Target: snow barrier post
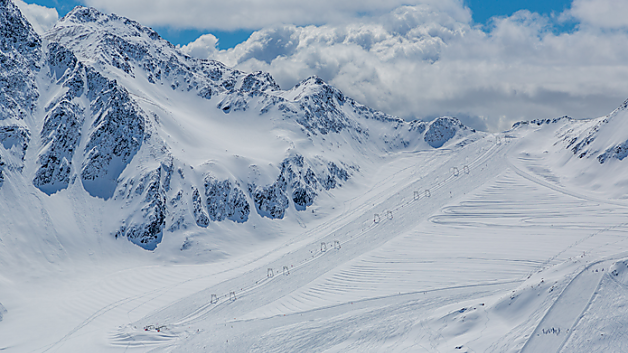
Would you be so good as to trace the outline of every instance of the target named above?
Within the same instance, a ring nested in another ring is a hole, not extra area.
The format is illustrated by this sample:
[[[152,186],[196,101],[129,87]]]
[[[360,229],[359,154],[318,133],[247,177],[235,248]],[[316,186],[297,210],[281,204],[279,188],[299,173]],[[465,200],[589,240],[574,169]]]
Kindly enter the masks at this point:
[[[231,291],[230,294],[230,299],[231,301],[235,301],[237,299],[234,291]]]
[[[380,222],[380,215],[378,214],[374,214],[374,223],[376,223],[376,224]]]
[[[321,242],[321,252],[325,252],[327,249],[327,244],[325,242]]]
[[[288,266],[283,266],[283,275],[289,275],[290,273]]]
[[[210,299],[210,304],[217,304],[218,300],[218,299],[216,294],[211,294]]]
[[[274,277],[274,272],[272,268],[268,268],[267,273],[267,277],[270,278]]]

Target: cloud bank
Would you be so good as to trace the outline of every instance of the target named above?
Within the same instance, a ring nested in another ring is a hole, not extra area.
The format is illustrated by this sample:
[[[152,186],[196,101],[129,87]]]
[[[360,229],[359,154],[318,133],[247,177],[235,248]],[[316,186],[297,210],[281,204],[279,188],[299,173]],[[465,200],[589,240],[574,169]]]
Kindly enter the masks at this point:
[[[628,97],[628,18],[622,15],[628,12],[628,3],[612,0],[575,0],[566,12],[548,17],[525,11],[518,12],[509,17],[493,18],[487,27],[481,27],[473,23],[470,9],[460,0],[363,1],[359,2],[322,0],[318,2],[297,2],[289,0],[236,0],[228,2],[188,0],[178,2],[137,0],[86,0],[90,5],[136,19],[148,25],[228,30],[233,29],[259,29],[245,42],[232,49],[220,51],[216,47],[216,36],[205,35],[181,49],[191,56],[219,60],[246,71],[261,70],[270,72],[284,89],[311,75],[318,75],[361,102],[378,109],[408,119],[429,119],[443,115],[454,115],[475,128],[494,131],[508,129],[515,121],[569,115],[575,118],[595,117],[607,114]],[[555,28],[569,22],[576,24],[572,31],[562,33]]]
[[[610,0],[574,0],[571,9],[567,14],[579,20],[582,24],[591,26],[595,28],[610,29],[616,29],[620,28],[627,29],[628,27],[628,2],[624,1]]]
[[[249,29],[254,30],[280,24],[304,25],[315,24],[343,23],[350,19],[383,14],[409,2],[402,0],[364,0],[356,1],[320,0],[315,1],[269,0],[262,1],[256,0],[181,0],[177,1],[155,0],[83,0],[86,4],[108,12],[112,12],[129,17],[151,26],[169,26],[177,28],[214,29],[226,30]],[[410,3],[421,3],[455,12],[465,12],[462,6],[462,0],[410,0]]]

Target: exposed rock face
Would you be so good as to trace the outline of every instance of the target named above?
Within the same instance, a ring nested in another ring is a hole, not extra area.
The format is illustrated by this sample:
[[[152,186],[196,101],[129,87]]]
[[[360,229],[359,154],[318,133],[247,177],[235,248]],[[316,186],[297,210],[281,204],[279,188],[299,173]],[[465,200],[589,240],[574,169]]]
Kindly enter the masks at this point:
[[[271,218],[283,218],[286,210],[289,206],[289,202],[291,199],[297,210],[303,210],[312,204],[318,195],[318,191],[333,189],[349,179],[349,174],[346,169],[341,168],[332,162],[328,162],[325,169],[317,175],[312,166],[308,164],[302,156],[296,155],[283,161],[280,168],[280,173],[277,179],[272,185],[263,187],[253,185],[249,185],[249,189],[257,210],[260,215]]]
[[[586,158],[584,157],[596,158],[599,163],[603,164],[613,159],[622,160],[628,156],[628,136],[624,135],[626,118],[628,115],[628,99],[607,116],[591,120],[579,121],[566,117],[554,119],[550,122],[555,123],[567,119],[570,123],[568,127],[558,133],[558,135],[565,143],[566,148],[579,158]],[[514,127],[519,126],[516,123]]]
[[[46,108],[47,112],[41,134],[43,148],[38,155],[38,161],[39,166],[32,184],[48,194],[51,194],[65,188],[69,185],[74,155],[80,141],[82,126],[85,119],[83,109],[73,101],[84,94],[86,69],[71,52],[55,43],[51,43],[48,48],[46,61],[50,70],[51,79],[66,89],[65,93],[61,94]]]
[[[311,133],[315,134],[319,133],[323,135],[330,133],[338,133],[352,124],[341,109],[341,106],[345,104],[346,100],[344,94],[337,89],[327,84],[318,77],[311,77],[306,80],[296,85],[292,90],[298,94],[294,99],[295,104],[285,104],[280,109],[287,115],[291,115],[296,110],[296,121]]]
[[[28,129],[19,125],[0,126],[0,188],[5,180],[4,171],[6,169],[20,172],[22,171],[25,154],[30,140],[30,137]]]
[[[249,74],[236,70],[229,69],[220,62],[194,59],[182,54],[170,43],[164,40],[153,30],[127,18],[104,14],[92,8],[77,7],[63,18],[48,35],[49,40],[60,43],[78,55],[79,59],[95,60],[100,63],[111,66],[132,77],[144,77],[149,83],[169,86],[173,90],[188,92],[192,91],[204,98],[209,99],[220,94],[235,91],[255,95],[263,91],[278,90],[279,86],[269,74],[260,72]],[[92,43],[89,47],[82,44],[86,41]]]
[[[5,179],[5,169],[21,172],[24,164],[24,157],[30,141],[30,130],[22,120],[32,114],[40,95],[37,87],[36,76],[40,69],[39,64],[42,54],[41,42],[39,37],[28,22],[22,15],[17,7],[10,0],[0,0],[0,187]]]
[[[145,115],[139,107],[130,97],[127,91],[112,81],[105,80],[98,74],[94,73],[87,78],[90,85],[89,96],[92,100],[91,106],[92,114],[96,117],[92,125],[93,130],[85,148],[85,158],[82,165],[81,176],[86,190],[93,196],[108,198],[112,196],[117,184],[117,178],[128,163],[140,148],[145,136]]]
[[[145,201],[148,205],[143,208],[143,218],[141,223],[127,228],[126,235],[128,239],[139,244],[143,247],[149,249],[153,250],[161,240],[162,231],[165,225],[166,211],[165,205],[166,200],[159,178],[161,173],[156,173],[152,175],[145,194]]]
[[[183,193],[180,189],[176,194],[176,195],[168,200],[168,219],[167,224],[169,224],[168,229],[169,232],[174,232],[181,229],[187,229],[186,219],[185,214],[186,213],[185,204],[183,201]],[[196,207],[196,205],[193,206]]]
[[[622,160],[628,156],[628,141],[625,142],[607,149],[601,154],[597,157],[598,161],[602,164],[610,159],[615,159]]]
[[[24,126],[16,124],[17,125],[0,126],[0,156],[3,156],[8,164],[7,167],[12,170],[21,171],[23,167],[24,158],[31,138],[28,128]]]
[[[40,166],[33,181],[34,185],[49,194],[53,193],[69,185],[73,155],[79,142],[81,127],[83,120],[81,109],[75,105],[66,100],[61,100],[50,112],[46,117],[41,133],[42,141],[45,146],[38,159]]]
[[[611,159],[615,159],[622,160],[628,156],[628,140],[619,143],[612,146],[606,148],[603,153],[602,153],[597,156],[598,162],[602,164]],[[616,120],[621,119],[625,119],[625,117],[628,113],[628,100],[626,100],[616,109],[610,114],[608,119],[602,119],[602,121],[600,125],[608,123],[608,120],[609,119],[613,119]],[[599,130],[600,126],[596,126],[596,131]]]
[[[235,222],[247,222],[250,212],[250,206],[243,191],[238,186],[233,184],[230,180],[219,181],[211,177],[205,178],[205,195],[207,202],[207,209],[209,217],[212,221],[221,221],[229,219]]]
[[[42,55],[41,40],[30,24],[22,15],[18,8],[10,0],[0,0],[0,120],[12,119],[17,120],[22,119],[26,116],[31,114],[39,97],[35,76],[39,69],[39,62]]]
[[[572,153],[580,158],[582,158],[594,152],[589,149],[589,145],[595,141],[598,132],[601,126],[602,126],[608,122],[605,118],[596,124],[592,127],[584,134],[580,136],[571,137],[566,149],[570,149]]]
[[[424,140],[431,146],[435,148],[439,148],[456,135],[459,130],[469,129],[461,123],[458,119],[450,117],[440,117],[431,122],[424,136]]]
[[[195,219],[198,226],[203,227],[207,227],[209,224],[209,219],[206,213],[203,208],[202,200],[199,192],[197,188],[193,188],[193,210]]]
[[[285,194],[286,188],[286,180],[281,174],[277,181],[271,185],[266,187],[258,187],[252,194],[253,199],[258,213],[262,216],[277,219],[283,218],[285,210],[289,207],[289,201]]]
[[[123,225],[116,234],[116,237],[126,237],[134,243],[148,250],[154,250],[161,240],[166,222],[167,208],[166,190],[168,187],[169,178],[168,171],[172,169],[162,165],[162,166],[142,177],[136,185],[131,182],[123,187],[122,194],[125,199],[132,200],[138,196],[142,197],[140,204],[142,206],[140,210],[133,213],[125,220]]]
[[[38,156],[39,168],[33,180],[34,185],[49,194],[68,187],[73,169],[72,161],[81,138],[81,133],[85,119],[85,109],[89,109],[94,118],[85,151],[80,174],[85,188],[91,195],[107,199],[111,197],[117,185],[117,177],[139,149],[145,134],[145,122],[144,114],[139,107],[130,97],[128,92],[114,81],[107,79],[93,69],[82,64],[70,50],[56,43],[51,43],[47,49],[47,60],[52,80],[66,89],[46,108],[47,112],[41,134],[43,147]],[[80,98],[89,100],[89,107],[81,107]]]
[[[2,160],[1,155],[0,158],[0,188],[3,184],[5,179],[3,170],[5,165],[5,164]]]
[[[225,114],[227,114],[233,111],[246,111],[248,108],[248,102],[243,93],[239,92],[234,93],[226,96],[218,103],[217,108],[221,109]]]
[[[349,173],[345,169],[338,167],[335,163],[329,162],[327,166],[328,174],[326,175],[326,179],[323,184],[327,190],[343,185],[341,184],[349,179]]]

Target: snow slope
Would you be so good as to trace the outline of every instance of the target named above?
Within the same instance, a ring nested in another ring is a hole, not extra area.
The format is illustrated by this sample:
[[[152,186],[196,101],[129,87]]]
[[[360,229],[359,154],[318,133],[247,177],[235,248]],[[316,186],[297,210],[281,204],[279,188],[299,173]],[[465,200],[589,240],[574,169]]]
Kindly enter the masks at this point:
[[[314,76],[285,91],[266,73],[241,73],[216,62],[196,60],[185,56],[150,29],[128,19],[79,6],[41,39],[9,0],[0,0],[0,86],[0,203],[0,350],[10,352],[180,352],[390,351],[435,352],[561,352],[622,351],[627,342],[623,332],[626,280],[628,206],[622,146],[628,138],[628,127],[624,127],[625,104],[607,117],[580,122],[567,118],[522,123],[499,135],[472,131],[448,116],[429,122],[405,122],[359,104]]]

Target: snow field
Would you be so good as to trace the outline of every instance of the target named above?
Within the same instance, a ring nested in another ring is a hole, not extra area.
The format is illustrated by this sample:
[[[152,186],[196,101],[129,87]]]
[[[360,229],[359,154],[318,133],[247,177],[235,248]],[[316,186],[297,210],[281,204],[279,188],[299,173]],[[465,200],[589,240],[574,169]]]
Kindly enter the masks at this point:
[[[624,351],[628,277],[626,168],[622,161],[628,153],[624,124],[628,101],[606,117],[577,122],[567,117],[522,122],[503,134],[492,135],[471,130],[452,117],[440,117],[431,122],[406,121],[366,108],[314,76],[283,92],[268,74],[238,72],[216,62],[192,60],[138,22],[78,6],[40,41],[12,3],[4,1],[0,13],[8,60],[7,82],[22,89],[4,96],[4,107],[9,109],[0,135],[0,216],[0,352],[180,352],[282,352],[286,351],[329,352],[522,352]]]
[[[429,152],[399,153],[392,161],[372,170],[373,183],[357,180],[354,187],[368,190],[359,194],[350,186],[339,190],[335,197],[346,200],[318,222],[287,221],[281,226],[285,236],[209,263],[177,264],[165,262],[173,254],[156,252],[160,260],[129,246],[123,253],[113,254],[119,243],[104,241],[102,250],[78,257],[68,252],[69,262],[44,259],[25,272],[42,270],[49,276],[18,283],[15,277],[6,277],[3,282],[12,284],[0,292],[6,312],[0,326],[0,347],[8,351],[58,352],[77,351],[89,346],[91,351],[226,351],[238,352],[325,351],[514,352],[538,345],[556,351],[580,345],[591,330],[591,322],[603,321],[609,332],[617,325],[592,310],[622,310],[621,303],[606,296],[622,292],[617,280],[586,272],[594,264],[609,269],[613,258],[620,258],[625,248],[626,208],[556,186],[517,157],[517,142],[511,138],[496,143],[492,136],[466,146]],[[621,335],[604,347],[621,345]],[[35,340],[23,332],[41,332]],[[587,347],[599,347],[600,341],[595,339]],[[61,234],[60,245],[70,243]]]
[[[180,331],[185,339],[162,347],[166,352],[178,346],[201,350],[202,343],[227,351],[249,350],[272,351],[309,349],[316,351],[374,350],[475,351],[518,351],[562,291],[583,268],[588,260],[611,253],[624,242],[623,222],[626,210],[559,193],[530,181],[511,170],[491,170],[492,163],[470,165],[500,175],[480,190],[457,200],[426,222],[415,223],[404,231],[403,220],[413,219],[402,212],[407,208],[381,202],[378,206],[395,213],[393,220],[384,218],[376,225],[367,226],[372,220],[365,219],[358,230],[359,242],[343,241],[340,251],[321,254],[313,269],[299,268],[291,271],[291,276],[272,277],[272,287],[257,286],[254,293],[246,292],[222,308],[216,306],[206,315],[184,323],[188,328]],[[166,320],[185,308],[185,304],[179,303],[172,308],[148,318]],[[449,177],[437,172],[439,179],[430,189],[438,190],[454,184]],[[427,305],[420,298],[429,294],[436,293],[440,304]],[[472,310],[466,307],[454,310],[459,304],[471,304]],[[316,254],[317,240],[308,247]],[[491,155],[489,159],[499,165],[498,156]],[[572,307],[566,294],[564,306]],[[369,247],[357,253],[348,250]],[[368,227],[372,227],[373,235],[369,237]],[[438,200],[436,192],[430,200]],[[373,320],[386,324],[373,324]]]

